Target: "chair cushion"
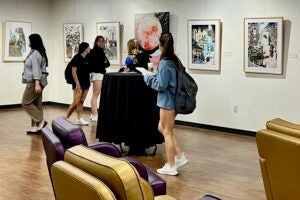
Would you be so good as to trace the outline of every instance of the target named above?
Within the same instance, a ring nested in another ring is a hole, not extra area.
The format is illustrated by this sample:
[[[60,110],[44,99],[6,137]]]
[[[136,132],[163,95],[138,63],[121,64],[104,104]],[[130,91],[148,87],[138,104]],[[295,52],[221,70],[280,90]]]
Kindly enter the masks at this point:
[[[53,163],[60,160],[63,160],[64,156],[64,153],[65,149],[62,144],[58,137],[47,127],[46,127],[41,130],[41,135],[44,148],[46,156],[48,169],[50,173],[50,168]]]
[[[56,135],[59,138],[66,149],[80,144],[87,146],[88,144],[86,138],[82,129],[76,125],[74,124],[64,117],[60,117],[55,119],[52,121],[52,129],[53,131]]]
[[[63,161],[55,162],[51,168],[51,172],[56,199],[71,200],[78,200],[82,199],[95,200],[116,200],[112,192],[103,182],[79,169]]]
[[[284,120],[279,118],[275,118],[267,122],[266,125],[267,129],[283,133],[289,135],[299,138],[300,138],[300,126],[299,124],[295,124]]]
[[[117,199],[127,199],[134,200],[153,199],[154,197],[152,189],[148,183],[140,177],[134,167],[126,161],[122,160],[102,154],[86,147],[82,145],[72,147],[65,152],[65,161],[100,179],[102,181],[113,191]]]

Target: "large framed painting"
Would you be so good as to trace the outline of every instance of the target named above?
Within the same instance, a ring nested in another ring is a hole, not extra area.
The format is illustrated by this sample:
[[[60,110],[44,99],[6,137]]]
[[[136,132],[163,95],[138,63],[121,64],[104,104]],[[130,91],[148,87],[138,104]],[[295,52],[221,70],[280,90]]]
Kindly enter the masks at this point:
[[[207,19],[205,20],[188,20],[188,57],[189,65],[188,65],[190,69],[205,70],[216,71],[220,71],[220,19]]]
[[[156,66],[158,64],[160,56],[159,43],[159,39],[161,35],[161,33],[165,32],[169,32],[169,12],[157,12],[153,13],[135,14],[135,37],[137,40],[139,44],[139,49],[143,52],[150,55],[151,57],[150,61]]]
[[[32,33],[32,23],[30,22],[14,21],[5,21],[4,23],[3,48],[3,60],[9,62],[19,62],[24,61],[30,51],[29,42],[28,36]]]
[[[283,17],[274,17],[272,18],[244,18],[244,71],[251,73],[276,74],[283,74]]]
[[[97,22],[96,25],[97,31],[97,35],[102,35],[105,39],[105,47],[104,51],[107,57],[112,65],[120,65],[121,61],[120,56],[121,55],[120,52],[121,48],[120,47],[120,22]]]
[[[78,53],[79,49],[79,45],[82,41],[83,43],[83,25],[80,23],[64,23],[63,25],[64,43],[64,53],[65,61],[68,62],[72,59],[73,56]]]

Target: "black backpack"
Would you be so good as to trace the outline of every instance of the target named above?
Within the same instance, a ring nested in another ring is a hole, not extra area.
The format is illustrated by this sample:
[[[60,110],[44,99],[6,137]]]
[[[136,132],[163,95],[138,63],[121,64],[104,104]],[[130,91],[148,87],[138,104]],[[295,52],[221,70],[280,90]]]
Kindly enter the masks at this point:
[[[176,113],[181,114],[189,114],[193,112],[195,110],[196,106],[196,95],[198,91],[198,88],[196,83],[192,77],[185,71],[185,67],[184,67],[179,59],[178,58],[177,75],[177,85],[175,97],[175,109]]]
[[[69,63],[66,68],[64,72],[65,79],[68,84],[70,84],[74,83],[74,82],[72,74],[72,67],[70,63]]]

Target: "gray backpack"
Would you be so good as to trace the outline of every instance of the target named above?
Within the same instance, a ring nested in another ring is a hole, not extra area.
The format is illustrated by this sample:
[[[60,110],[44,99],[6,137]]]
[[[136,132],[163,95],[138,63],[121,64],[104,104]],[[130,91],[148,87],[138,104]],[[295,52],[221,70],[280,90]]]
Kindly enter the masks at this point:
[[[179,59],[178,58],[177,77],[177,85],[175,99],[175,109],[176,113],[181,114],[189,114],[193,112],[195,110],[196,106],[196,95],[198,91],[198,88],[196,83],[192,77],[185,71],[185,67],[184,67]]]

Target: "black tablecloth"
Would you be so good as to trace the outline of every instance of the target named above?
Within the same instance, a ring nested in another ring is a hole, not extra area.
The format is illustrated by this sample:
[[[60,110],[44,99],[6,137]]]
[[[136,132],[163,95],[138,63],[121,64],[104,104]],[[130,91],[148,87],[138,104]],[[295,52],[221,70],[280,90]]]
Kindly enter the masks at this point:
[[[130,146],[130,149],[144,149],[154,145],[162,143],[164,140],[162,136],[157,129],[159,120],[159,109],[156,105],[157,97],[157,92],[146,85],[143,80],[143,76],[141,74],[133,73],[118,73],[106,73],[102,83],[102,87],[99,110],[99,114],[96,135],[99,141],[105,141],[117,144],[125,143],[125,145]]]

